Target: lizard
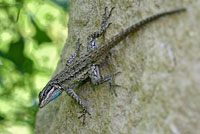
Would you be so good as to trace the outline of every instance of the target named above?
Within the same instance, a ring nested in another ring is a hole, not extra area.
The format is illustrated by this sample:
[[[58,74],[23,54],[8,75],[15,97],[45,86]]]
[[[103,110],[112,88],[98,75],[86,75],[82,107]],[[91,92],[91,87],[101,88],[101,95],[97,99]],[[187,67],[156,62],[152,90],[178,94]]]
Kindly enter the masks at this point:
[[[73,89],[79,85],[80,83],[88,78],[90,78],[93,85],[99,85],[105,82],[109,82],[110,89],[117,95],[114,88],[121,85],[114,84],[113,78],[120,72],[104,76],[100,76],[99,69],[101,64],[108,54],[111,49],[118,44],[123,40],[130,34],[135,32],[145,25],[161,17],[186,11],[186,8],[182,8],[168,11],[159,13],[146,18],[131,26],[117,34],[100,46],[97,45],[96,39],[104,35],[107,29],[111,24],[107,22],[110,17],[114,8],[113,6],[110,11],[107,11],[107,7],[106,7],[103,15],[103,19],[101,23],[101,28],[100,30],[90,34],[87,39],[88,41],[87,48],[87,52],[80,54],[80,46],[82,45],[80,42],[80,37],[76,43],[76,50],[74,54],[68,59],[66,65],[62,71],[57,74],[50,80],[39,94],[39,107],[41,108],[45,106],[50,102],[59,96],[64,91],[76,101],[83,109],[82,114],[79,118],[83,117],[83,125],[87,114],[91,115],[87,107],[75,92]]]

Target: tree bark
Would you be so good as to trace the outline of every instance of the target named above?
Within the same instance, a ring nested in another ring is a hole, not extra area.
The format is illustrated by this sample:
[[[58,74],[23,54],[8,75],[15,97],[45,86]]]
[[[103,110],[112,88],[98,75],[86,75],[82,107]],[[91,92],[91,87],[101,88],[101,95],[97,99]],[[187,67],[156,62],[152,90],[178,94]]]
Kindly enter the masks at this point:
[[[115,79],[116,83],[124,86],[116,89],[118,97],[110,94],[108,83],[95,87],[94,92],[89,82],[74,90],[83,100],[87,105],[92,115],[86,117],[86,123],[83,127],[82,120],[76,118],[80,115],[81,107],[65,93],[49,104],[44,108],[39,110],[37,115],[35,133],[38,134],[68,134],[72,133],[93,134],[97,133],[112,134],[187,134],[195,134],[200,133],[200,96],[200,76],[199,78],[200,70],[200,45],[199,47],[200,39],[200,14],[200,1],[190,0],[156,1],[134,0],[108,0],[104,1],[100,0],[71,0],[70,6],[69,31],[68,38],[63,50],[56,72],[58,72],[64,67],[66,60],[75,50],[75,43],[79,37],[83,44],[82,51],[86,51],[87,43],[87,36],[91,33],[100,29],[102,15],[106,6],[110,9],[113,5],[115,8],[109,21],[112,22],[104,37],[97,40],[99,46],[104,42],[124,29],[144,18],[162,12],[183,7],[187,7],[187,12],[162,18],[147,25],[137,32],[130,35],[127,39],[123,41],[112,50],[106,65],[101,70],[102,74],[109,74],[121,71],[122,73]]]

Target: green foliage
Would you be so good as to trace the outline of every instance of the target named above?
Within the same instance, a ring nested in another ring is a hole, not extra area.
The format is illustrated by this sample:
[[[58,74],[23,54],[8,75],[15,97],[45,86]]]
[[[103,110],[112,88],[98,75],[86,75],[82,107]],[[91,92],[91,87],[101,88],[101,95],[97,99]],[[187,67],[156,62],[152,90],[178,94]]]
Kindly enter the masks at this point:
[[[14,134],[18,133],[23,134],[33,133],[36,113],[38,109],[38,93],[45,85],[52,75],[56,67],[59,56],[67,36],[67,29],[68,15],[67,10],[69,1],[62,2],[58,1],[53,1],[27,0],[21,1],[5,0],[0,2],[0,134]]]

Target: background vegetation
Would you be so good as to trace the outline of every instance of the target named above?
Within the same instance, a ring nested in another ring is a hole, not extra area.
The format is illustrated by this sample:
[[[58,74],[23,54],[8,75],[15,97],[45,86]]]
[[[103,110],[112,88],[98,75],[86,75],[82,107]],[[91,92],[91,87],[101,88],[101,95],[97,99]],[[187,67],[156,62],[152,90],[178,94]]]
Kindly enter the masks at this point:
[[[67,36],[68,6],[69,0],[53,0],[49,1],[31,0],[25,0],[21,1],[15,0],[0,0],[0,134],[24,134],[33,133],[36,113],[38,109],[38,94],[50,78],[55,69],[63,46]]]

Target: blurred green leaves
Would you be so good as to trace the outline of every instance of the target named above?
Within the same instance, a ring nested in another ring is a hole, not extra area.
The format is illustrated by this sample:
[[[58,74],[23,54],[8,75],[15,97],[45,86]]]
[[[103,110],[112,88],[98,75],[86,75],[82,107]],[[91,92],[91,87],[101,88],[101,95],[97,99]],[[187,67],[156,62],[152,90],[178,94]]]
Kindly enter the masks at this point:
[[[32,74],[33,72],[33,61],[23,53],[24,49],[25,42],[24,41],[22,37],[20,37],[20,39],[16,42],[14,42],[10,44],[8,52],[1,52],[0,50],[0,56],[5,59],[9,60],[14,63],[15,67],[15,69],[19,71],[23,74],[23,73],[27,73]]]
[[[39,45],[45,42],[51,42],[52,41],[48,35],[47,35],[45,31],[40,29],[34,21],[34,19],[32,19],[32,23],[34,26],[36,30],[36,32],[34,36],[33,37],[34,40],[36,40],[38,45]]]
[[[69,1],[54,0],[50,1],[30,0],[17,1],[11,0],[0,1],[0,134],[14,134],[18,133],[23,134],[33,133],[36,113],[38,109],[38,93],[45,85],[52,75],[56,67],[59,56],[67,36],[67,30],[68,14],[67,12]]]

